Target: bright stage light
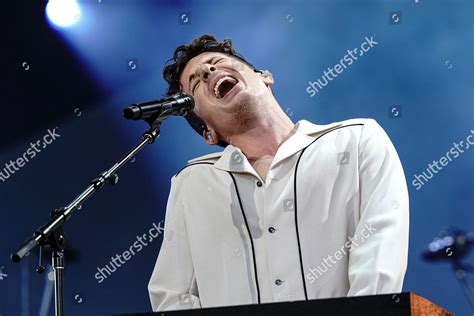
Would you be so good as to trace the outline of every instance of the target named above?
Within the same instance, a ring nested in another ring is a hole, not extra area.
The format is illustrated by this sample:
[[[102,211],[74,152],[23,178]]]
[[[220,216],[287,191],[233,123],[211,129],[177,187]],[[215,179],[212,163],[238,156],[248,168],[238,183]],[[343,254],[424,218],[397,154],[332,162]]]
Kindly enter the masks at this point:
[[[54,24],[61,27],[68,27],[73,25],[79,21],[81,17],[81,12],[80,8],[78,4],[75,0],[50,0],[46,6],[46,13],[49,20]]]

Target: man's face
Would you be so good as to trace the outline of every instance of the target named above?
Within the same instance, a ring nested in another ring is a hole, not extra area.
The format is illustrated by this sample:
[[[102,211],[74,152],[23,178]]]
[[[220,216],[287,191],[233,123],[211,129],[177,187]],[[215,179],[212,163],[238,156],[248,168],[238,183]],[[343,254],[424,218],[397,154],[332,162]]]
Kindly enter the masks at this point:
[[[244,132],[262,109],[258,106],[271,94],[269,87],[273,82],[272,76],[266,77],[256,72],[244,63],[237,59],[222,53],[206,52],[191,59],[187,64],[181,76],[180,81],[183,87],[183,92],[190,94],[195,100],[195,106],[194,110],[206,123],[208,127],[223,137],[229,137]]]

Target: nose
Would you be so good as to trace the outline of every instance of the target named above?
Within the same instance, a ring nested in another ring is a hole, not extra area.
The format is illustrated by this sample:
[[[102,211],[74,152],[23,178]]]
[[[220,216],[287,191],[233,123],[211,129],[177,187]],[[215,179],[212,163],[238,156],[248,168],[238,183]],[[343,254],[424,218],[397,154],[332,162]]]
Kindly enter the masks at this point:
[[[207,82],[209,78],[211,73],[217,70],[215,66],[214,65],[204,64],[200,66],[201,77],[204,82]]]

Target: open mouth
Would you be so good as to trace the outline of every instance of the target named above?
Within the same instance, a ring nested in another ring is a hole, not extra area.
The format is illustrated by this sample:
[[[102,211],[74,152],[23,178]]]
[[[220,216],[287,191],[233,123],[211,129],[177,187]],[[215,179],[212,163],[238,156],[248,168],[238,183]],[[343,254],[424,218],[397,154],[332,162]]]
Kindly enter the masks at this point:
[[[232,77],[228,76],[225,76],[218,80],[214,87],[214,94],[217,99],[221,99],[225,97],[235,86],[238,82],[238,80]]]

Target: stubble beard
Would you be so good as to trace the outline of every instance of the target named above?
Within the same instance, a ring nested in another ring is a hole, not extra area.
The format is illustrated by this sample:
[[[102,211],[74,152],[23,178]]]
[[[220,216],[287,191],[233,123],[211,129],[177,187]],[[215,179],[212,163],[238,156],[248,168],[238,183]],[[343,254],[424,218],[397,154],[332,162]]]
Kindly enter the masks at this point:
[[[235,105],[231,107],[224,110],[229,116],[224,125],[227,132],[227,137],[231,137],[242,134],[248,131],[257,126],[257,122],[259,121],[260,109],[259,105],[254,96],[244,95],[237,100]]]

